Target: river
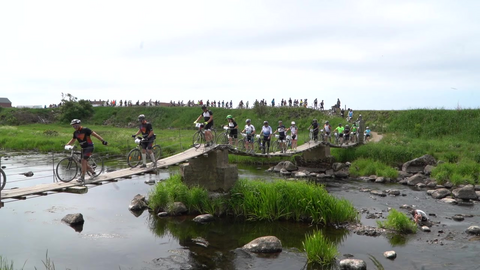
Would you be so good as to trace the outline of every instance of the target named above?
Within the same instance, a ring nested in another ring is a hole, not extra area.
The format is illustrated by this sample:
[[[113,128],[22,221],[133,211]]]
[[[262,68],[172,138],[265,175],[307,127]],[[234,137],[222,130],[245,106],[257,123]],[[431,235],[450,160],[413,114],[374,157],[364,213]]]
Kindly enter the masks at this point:
[[[86,194],[60,193],[37,197],[21,201],[7,201],[0,211],[1,228],[0,233],[0,256],[15,263],[15,269],[42,269],[47,256],[55,265],[55,269],[265,269],[322,269],[306,265],[306,257],[301,247],[306,234],[316,229],[308,224],[285,222],[247,222],[231,219],[218,219],[207,226],[191,222],[192,216],[158,219],[152,218],[147,211],[137,217],[128,210],[129,203],[136,194],[148,195],[153,186],[145,184],[146,180],[154,179],[160,181],[179,169],[173,166],[156,174],[137,175],[131,178],[90,188]],[[479,225],[478,205],[466,207],[445,204],[437,201],[426,195],[426,190],[417,190],[401,185],[384,185],[353,180],[327,182],[327,188],[332,195],[349,199],[358,210],[366,209],[370,212],[381,212],[384,218],[388,207],[399,209],[402,204],[413,204],[436,215],[431,220],[441,223],[432,227],[431,233],[422,232],[404,237],[383,235],[375,237],[357,235],[351,232],[331,228],[323,229],[329,238],[338,244],[338,260],[349,254],[366,261],[369,269],[377,269],[374,262],[378,262],[386,269],[480,269],[479,244],[477,238],[466,235],[464,231],[469,225]],[[22,155],[1,160],[8,177],[6,189],[53,182],[51,155]],[[251,255],[238,249],[256,237],[274,235],[281,239],[284,250],[279,254],[271,256]],[[267,167],[239,166],[240,177],[272,179],[279,176],[266,172]],[[85,220],[83,228],[77,231],[60,221],[69,213],[82,213]],[[398,189],[406,196],[388,197],[379,197],[360,191],[360,188],[386,189],[393,188]],[[125,167],[123,159],[107,163],[108,171]],[[474,215],[459,223],[449,218],[457,213]],[[383,252],[394,249],[397,253],[397,259],[389,260],[383,257]],[[375,219],[367,219],[365,214],[361,214],[361,222],[365,225],[376,226]],[[33,171],[35,175],[29,178],[20,173]]]

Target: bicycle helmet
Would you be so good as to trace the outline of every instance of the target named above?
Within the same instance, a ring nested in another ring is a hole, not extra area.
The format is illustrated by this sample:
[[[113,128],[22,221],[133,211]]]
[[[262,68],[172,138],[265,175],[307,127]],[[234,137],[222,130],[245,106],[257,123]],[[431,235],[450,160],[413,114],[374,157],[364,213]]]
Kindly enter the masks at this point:
[[[202,105],[201,109],[202,108],[203,109],[207,109],[207,106],[206,105]]]
[[[138,117],[138,120],[141,121],[145,120],[145,115],[144,114],[140,114]]]
[[[250,123],[251,121],[252,120],[248,119],[247,118],[246,123]]]
[[[329,124],[329,121],[326,121],[325,124]]]
[[[70,124],[71,125],[80,124],[81,122],[81,120],[77,119],[73,119]]]
[[[369,129],[368,125],[366,128],[367,129]]]
[[[268,124],[268,121],[264,121],[263,124]]]
[[[313,119],[314,122],[317,122],[317,119]]]
[[[291,125],[295,125],[295,122],[293,121],[292,120]]]
[[[345,124],[345,128],[348,128],[349,127],[348,123],[346,126]]]
[[[278,122],[279,124],[282,123],[282,120],[279,120]]]
[[[227,115],[226,119],[233,119],[233,116],[231,115]]]
[[[341,122],[339,125],[340,126],[342,126]]]

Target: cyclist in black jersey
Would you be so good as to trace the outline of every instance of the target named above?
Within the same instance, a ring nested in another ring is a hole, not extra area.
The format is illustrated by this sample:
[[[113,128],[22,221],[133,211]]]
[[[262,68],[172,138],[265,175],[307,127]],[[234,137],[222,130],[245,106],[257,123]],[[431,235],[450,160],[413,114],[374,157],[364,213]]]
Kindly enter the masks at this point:
[[[85,179],[85,175],[88,169],[91,174],[91,180],[96,176],[94,170],[88,166],[88,162],[87,162],[89,158],[92,154],[94,150],[94,144],[91,138],[92,135],[101,141],[103,145],[109,144],[99,135],[90,129],[86,127],[81,127],[81,120],[77,119],[73,119],[70,124],[75,130],[72,139],[66,145],[71,145],[77,140],[80,145],[82,150],[81,171],[80,177],[77,180],[77,182],[83,182]]]
[[[213,136],[211,132],[211,128],[213,127],[213,112],[210,110],[208,110],[207,106],[203,105],[202,106],[203,113],[197,118],[195,122],[198,122],[203,116],[205,124],[204,128],[205,130],[205,135],[206,145],[204,146],[208,146],[213,145]]]
[[[278,126],[276,130],[275,129],[274,134],[278,133],[279,135],[278,142],[279,140],[280,150],[281,148],[280,152],[283,153],[285,152],[286,154],[286,129],[281,120],[279,121],[278,122]]]
[[[146,121],[145,115],[142,114],[138,116],[138,120],[140,123],[139,130],[134,134],[131,136],[134,138],[139,134],[141,133],[143,138],[143,139],[140,144],[142,149],[142,158],[143,164],[139,167],[144,168],[146,167],[146,154],[148,153],[151,159],[152,163],[155,168],[156,165],[155,158],[154,154],[152,150],[153,146],[153,143],[156,137],[154,133],[153,128],[151,123]]]

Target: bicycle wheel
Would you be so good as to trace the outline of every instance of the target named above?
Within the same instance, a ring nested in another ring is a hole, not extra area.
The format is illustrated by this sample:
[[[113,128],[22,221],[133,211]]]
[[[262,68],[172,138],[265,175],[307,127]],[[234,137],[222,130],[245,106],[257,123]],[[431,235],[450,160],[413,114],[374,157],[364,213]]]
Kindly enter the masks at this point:
[[[270,148],[270,152],[273,153],[279,151],[280,151],[280,145],[278,141],[273,141],[272,143],[271,141]]]
[[[245,140],[242,139],[237,141],[237,146],[236,146],[239,151],[241,151],[245,152],[246,151],[246,147],[245,143],[246,144]]]
[[[97,155],[93,155],[89,157],[88,162],[88,166],[94,170],[96,176],[100,175],[104,170],[104,165],[103,158]],[[90,172],[89,173],[90,175]]]
[[[5,172],[1,169],[0,170],[0,190],[2,190],[6,184],[6,176]]]
[[[77,174],[79,169],[80,169],[78,163],[72,157],[68,157],[63,159],[57,164],[56,169],[56,174],[59,180],[63,181],[64,182],[69,182],[75,178]]]
[[[211,131],[212,138],[212,142],[215,144],[217,144],[217,138],[218,140],[216,133],[217,132],[213,129],[209,131]]]
[[[228,146],[229,142],[229,139],[227,134],[225,132],[221,138],[221,144],[227,144]]]
[[[193,136],[193,144],[192,146],[198,149],[201,145],[205,143],[205,139],[202,133],[200,132],[195,132]]]
[[[158,145],[154,145],[152,149],[153,152],[155,157],[155,161],[159,161],[157,160],[161,159],[162,155],[161,147]]]
[[[128,153],[127,158],[127,162],[129,166],[133,168],[134,167],[138,166],[142,161],[142,157],[141,152],[139,149],[135,148]]]

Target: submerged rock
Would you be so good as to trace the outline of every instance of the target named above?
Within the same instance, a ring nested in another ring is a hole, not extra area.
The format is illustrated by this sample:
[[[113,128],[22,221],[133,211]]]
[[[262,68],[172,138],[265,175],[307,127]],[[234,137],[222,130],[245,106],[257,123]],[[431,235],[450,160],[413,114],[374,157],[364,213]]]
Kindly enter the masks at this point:
[[[398,256],[397,255],[395,251],[388,251],[384,252],[384,257],[388,259],[394,259]]]
[[[265,237],[260,237],[254,240],[243,246],[243,249],[255,253],[274,253],[281,252],[282,250],[282,246],[281,242],[277,237],[273,236],[263,236]]]
[[[145,196],[138,194],[132,199],[132,200],[129,206],[129,210],[134,211],[139,211],[148,208],[148,206],[146,202]]]
[[[62,218],[62,221],[70,225],[78,224],[82,224],[84,223],[84,219],[82,214],[81,213],[77,213],[75,214],[69,214]]]
[[[367,268],[365,261],[358,259],[344,259],[340,261],[339,265],[341,270],[366,270]]]

